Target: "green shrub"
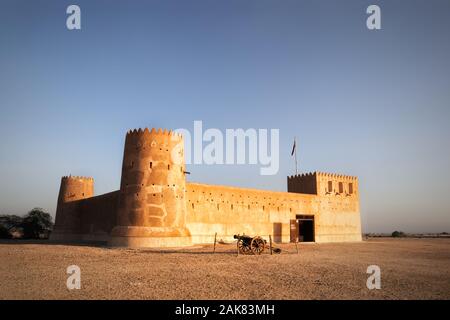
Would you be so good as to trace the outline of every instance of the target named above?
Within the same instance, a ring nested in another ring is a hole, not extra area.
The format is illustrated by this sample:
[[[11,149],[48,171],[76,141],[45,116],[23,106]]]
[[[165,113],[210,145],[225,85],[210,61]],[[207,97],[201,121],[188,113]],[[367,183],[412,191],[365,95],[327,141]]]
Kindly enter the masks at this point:
[[[23,231],[23,238],[31,238],[36,239],[41,238],[41,234],[48,235],[53,227],[52,218],[49,213],[45,212],[40,208],[34,208],[24,217],[20,225]]]
[[[395,231],[392,233],[392,237],[403,237],[405,236],[404,232],[399,231]]]

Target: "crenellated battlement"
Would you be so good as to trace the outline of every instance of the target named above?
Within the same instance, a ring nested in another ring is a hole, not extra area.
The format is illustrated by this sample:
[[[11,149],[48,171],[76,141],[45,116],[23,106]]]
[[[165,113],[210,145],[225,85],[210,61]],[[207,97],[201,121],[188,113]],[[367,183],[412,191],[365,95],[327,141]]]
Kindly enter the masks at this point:
[[[95,181],[93,177],[81,176],[74,176],[70,175],[68,176],[63,176],[62,179],[63,181],[72,180],[81,180],[91,182]]]
[[[355,180],[359,179],[355,176],[345,175],[342,174],[328,173],[316,171],[312,172],[299,174],[288,176],[288,180],[302,179],[315,176],[322,178],[340,179],[351,180]]]
[[[347,175],[332,173],[318,172],[314,172],[316,173],[318,177],[328,178],[337,179],[354,180],[356,181],[358,177],[354,176]]]
[[[315,175],[317,173],[315,172],[310,172],[308,173],[304,173],[288,176],[288,179],[298,179],[310,177]]]
[[[127,139],[129,137],[147,137],[145,136],[152,137],[157,136],[166,137],[170,137],[171,139],[182,140],[183,138],[182,134],[180,133],[174,132],[174,131],[161,128],[153,128],[151,129],[147,128],[141,129],[143,128],[139,128],[137,129],[129,130],[126,135]]]

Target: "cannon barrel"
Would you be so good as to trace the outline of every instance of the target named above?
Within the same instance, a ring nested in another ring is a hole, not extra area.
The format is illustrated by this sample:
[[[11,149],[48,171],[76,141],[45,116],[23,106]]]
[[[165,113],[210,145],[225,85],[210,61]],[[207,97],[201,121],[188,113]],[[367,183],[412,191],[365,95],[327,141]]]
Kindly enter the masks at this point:
[[[253,237],[245,235],[234,235],[234,239],[241,240],[252,240],[253,238]]]

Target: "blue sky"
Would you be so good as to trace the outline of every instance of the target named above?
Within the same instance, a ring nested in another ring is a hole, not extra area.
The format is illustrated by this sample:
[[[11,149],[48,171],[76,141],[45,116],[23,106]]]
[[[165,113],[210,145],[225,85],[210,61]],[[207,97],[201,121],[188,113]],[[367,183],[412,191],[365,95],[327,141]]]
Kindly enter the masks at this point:
[[[273,0],[163,1],[10,1],[0,0],[0,213],[22,214],[36,205],[54,214],[61,175],[69,174],[94,176],[97,194],[118,189],[125,132],[138,127],[193,128],[193,120],[202,120],[204,128],[280,128],[280,172],[274,176],[259,176],[259,166],[190,166],[190,181],[278,190],[286,190],[286,176],[293,173],[294,165],[290,153],[293,135],[298,137],[300,171],[327,171],[359,176],[363,227],[365,231],[450,231],[450,169],[450,125],[450,1],[277,1]],[[75,2],[82,10],[82,31],[69,31],[66,27],[66,7]],[[382,30],[370,31],[366,28],[366,7],[378,3],[382,12]]]

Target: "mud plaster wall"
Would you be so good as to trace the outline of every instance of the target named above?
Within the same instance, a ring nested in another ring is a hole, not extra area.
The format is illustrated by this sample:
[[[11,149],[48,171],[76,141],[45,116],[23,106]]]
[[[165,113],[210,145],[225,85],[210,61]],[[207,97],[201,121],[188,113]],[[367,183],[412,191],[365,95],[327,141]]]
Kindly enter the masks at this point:
[[[86,241],[108,241],[111,230],[116,225],[119,191],[109,193],[84,199],[58,204],[58,210],[57,223],[52,234],[55,240]]]
[[[315,215],[315,242],[350,241],[360,241],[361,237],[359,207],[357,195],[349,197],[333,194],[321,196],[317,195],[282,192],[277,192],[193,183],[186,183],[187,227],[191,233],[193,243],[210,243],[214,238],[215,231],[220,239],[231,241],[234,234],[260,235],[265,236],[272,235],[275,242],[290,242],[290,219],[296,219],[296,215]]]
[[[79,204],[79,211],[81,219],[80,228],[81,233],[84,235],[85,240],[108,240],[110,231],[116,225],[119,191],[109,193],[87,199],[81,200]]]

